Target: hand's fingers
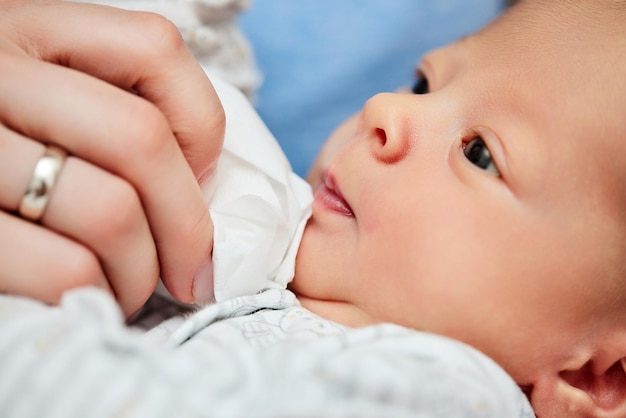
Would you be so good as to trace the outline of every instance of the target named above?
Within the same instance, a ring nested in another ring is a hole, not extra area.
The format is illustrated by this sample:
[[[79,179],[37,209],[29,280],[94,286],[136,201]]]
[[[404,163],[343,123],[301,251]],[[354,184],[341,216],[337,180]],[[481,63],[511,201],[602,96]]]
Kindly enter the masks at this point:
[[[61,295],[66,289],[87,285],[97,286],[110,292],[112,292],[96,257],[82,246],[66,238],[40,226],[0,211],[0,266],[0,292],[26,296],[50,303],[58,303]]]
[[[57,182],[54,193],[41,220],[42,224],[80,242],[92,250],[98,257],[120,305],[127,314],[131,314],[142,306],[154,290],[159,276],[159,267],[155,245],[138,196],[133,187],[120,178],[76,158],[69,157],[66,162]]]
[[[14,39],[25,50],[42,59],[82,71],[128,90],[134,91],[157,106],[165,116],[197,178],[211,170],[221,150],[225,123],[224,113],[216,94],[202,69],[186,47],[178,30],[171,22],[156,14],[129,11],[95,5],[68,3],[54,3],[54,7],[41,7],[39,3],[30,8],[22,7],[20,12],[25,15],[19,26],[13,27]]]
[[[157,108],[144,100],[87,75],[26,57],[4,56],[2,69],[7,81],[0,80],[0,120],[13,129],[43,142],[52,142],[65,148],[71,153],[127,180],[139,193],[157,246],[161,267],[161,277],[173,296],[185,302],[193,302],[196,298],[207,299],[207,295],[193,295],[193,281],[196,274],[209,259],[212,246],[212,223],[199,186],[181,152],[167,122]]]
[[[103,170],[73,157],[69,157],[62,168],[54,188],[50,193],[49,202],[41,220],[42,224],[83,246],[97,257],[125,313],[132,313],[141,307],[155,288],[158,277],[158,262],[153,239],[138,196],[131,185]],[[0,190],[5,191],[0,196],[0,209],[15,210],[18,206],[37,160],[43,153],[44,146],[21,136],[4,128],[0,128],[4,152],[0,153]]]

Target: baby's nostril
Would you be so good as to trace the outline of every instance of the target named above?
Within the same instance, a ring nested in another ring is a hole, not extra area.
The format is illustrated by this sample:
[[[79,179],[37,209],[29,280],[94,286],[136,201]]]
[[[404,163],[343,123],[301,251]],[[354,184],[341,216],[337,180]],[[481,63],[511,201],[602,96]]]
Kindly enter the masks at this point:
[[[381,146],[385,146],[387,141],[386,133],[383,129],[377,128],[376,130],[376,134],[380,141]]]

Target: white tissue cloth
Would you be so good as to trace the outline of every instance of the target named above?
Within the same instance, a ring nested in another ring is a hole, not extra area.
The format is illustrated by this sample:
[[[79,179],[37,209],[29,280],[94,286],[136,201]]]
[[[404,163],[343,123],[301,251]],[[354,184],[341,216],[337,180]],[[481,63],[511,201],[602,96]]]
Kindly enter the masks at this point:
[[[202,186],[214,224],[214,245],[213,252],[214,274],[214,293],[217,301],[243,295],[253,294],[264,288],[284,288],[293,278],[296,254],[305,225],[311,213],[312,193],[310,186],[292,171],[289,163],[277,142],[244,95],[234,87],[216,78],[210,77],[226,113],[226,132],[223,150],[219,158],[216,173]]]

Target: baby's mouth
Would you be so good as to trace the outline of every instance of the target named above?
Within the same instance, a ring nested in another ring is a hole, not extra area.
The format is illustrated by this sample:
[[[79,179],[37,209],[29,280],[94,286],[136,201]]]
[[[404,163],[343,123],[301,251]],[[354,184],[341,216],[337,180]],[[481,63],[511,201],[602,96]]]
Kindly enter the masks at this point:
[[[324,174],[321,183],[317,188],[315,194],[315,198],[321,202],[325,207],[334,212],[345,216],[354,217],[354,213],[349,205],[342,195],[338,188],[332,175]]]

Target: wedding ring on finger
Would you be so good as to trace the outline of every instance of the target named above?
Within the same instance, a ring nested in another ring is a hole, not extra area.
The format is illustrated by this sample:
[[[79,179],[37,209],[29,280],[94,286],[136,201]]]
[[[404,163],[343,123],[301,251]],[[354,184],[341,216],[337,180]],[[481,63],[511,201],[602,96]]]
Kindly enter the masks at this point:
[[[67,155],[66,151],[59,147],[54,145],[48,145],[44,154],[39,160],[36,165],[28,187],[20,203],[18,210],[19,215],[24,218],[36,222],[42,217],[47,205],[52,191]]]

